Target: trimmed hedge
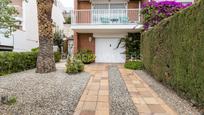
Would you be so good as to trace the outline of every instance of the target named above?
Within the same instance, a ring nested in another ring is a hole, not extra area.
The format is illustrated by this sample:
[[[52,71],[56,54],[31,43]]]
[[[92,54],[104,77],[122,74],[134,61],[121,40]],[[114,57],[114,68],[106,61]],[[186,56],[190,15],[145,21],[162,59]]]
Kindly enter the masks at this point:
[[[54,52],[54,57],[55,63],[60,62],[61,58],[61,54],[58,50],[57,52]],[[30,50],[33,52],[37,52],[38,53],[39,52],[39,48],[34,48]]]
[[[142,56],[144,64],[146,70],[153,74],[156,79],[160,81],[174,89],[179,95],[184,96],[197,106],[204,107],[204,1],[201,0],[201,2],[190,7],[184,10],[169,18],[164,20],[158,25],[146,32],[142,33],[141,48]]]
[[[0,76],[7,74],[18,72],[26,70],[32,69],[36,67],[37,53],[38,52],[24,52],[20,53],[14,52],[0,52]]]
[[[61,58],[61,53],[59,52],[54,52],[54,55],[55,63],[60,62]]]

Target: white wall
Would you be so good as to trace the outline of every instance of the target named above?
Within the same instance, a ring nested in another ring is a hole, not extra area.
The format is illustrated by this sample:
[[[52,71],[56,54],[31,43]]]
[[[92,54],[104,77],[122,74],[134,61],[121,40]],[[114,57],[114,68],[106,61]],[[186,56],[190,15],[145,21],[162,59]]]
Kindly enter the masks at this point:
[[[0,34],[0,45],[11,46],[13,46],[13,36],[8,37],[8,38],[3,35],[5,34]]]
[[[69,24],[64,24],[64,33],[66,37],[70,37],[74,35],[74,33],[72,29],[71,30],[71,25]]]
[[[14,50],[12,51],[18,52],[22,52],[29,51],[33,48],[35,48],[39,46],[38,43],[37,39],[35,40],[30,39],[27,37],[29,37],[28,33],[23,31],[17,30],[18,31],[14,32],[14,37],[15,35],[14,42]]]
[[[62,8],[59,6],[57,6],[53,5],[52,14],[52,18],[54,23],[55,21],[56,26],[59,27],[60,30],[63,30],[64,28],[64,20],[65,22],[63,15],[63,8]]]
[[[38,28],[37,11],[37,5],[36,0],[30,0],[27,2],[23,1],[23,30],[19,30],[15,32],[14,33],[14,51],[29,51],[33,48],[35,48],[39,46],[38,39]]]
[[[4,35],[0,35],[0,45],[13,46],[14,46],[14,51],[19,52],[29,51],[33,48],[35,48],[39,46],[39,42],[38,25],[37,4],[36,0],[28,0],[28,2],[23,1],[22,6],[23,11],[22,14],[22,22],[23,20],[22,26],[22,30],[18,30],[14,32],[10,38],[6,38],[2,36]],[[63,14],[63,8],[61,8],[61,5],[57,6],[53,5],[52,14],[52,18],[58,28],[62,30],[64,29],[64,24],[63,26],[64,21]]]

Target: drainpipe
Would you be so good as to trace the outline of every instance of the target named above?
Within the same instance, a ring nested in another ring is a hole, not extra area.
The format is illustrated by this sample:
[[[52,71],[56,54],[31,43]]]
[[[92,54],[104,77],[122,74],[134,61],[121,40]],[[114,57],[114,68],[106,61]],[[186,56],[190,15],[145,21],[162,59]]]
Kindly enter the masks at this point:
[[[141,1],[139,1],[139,23],[141,20]]]

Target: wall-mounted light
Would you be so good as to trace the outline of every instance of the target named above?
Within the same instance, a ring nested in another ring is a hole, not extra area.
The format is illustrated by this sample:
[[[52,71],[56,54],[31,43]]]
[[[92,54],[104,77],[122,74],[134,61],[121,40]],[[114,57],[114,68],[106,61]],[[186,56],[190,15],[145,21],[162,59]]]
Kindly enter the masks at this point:
[[[93,38],[91,37],[89,37],[89,42],[91,42]]]

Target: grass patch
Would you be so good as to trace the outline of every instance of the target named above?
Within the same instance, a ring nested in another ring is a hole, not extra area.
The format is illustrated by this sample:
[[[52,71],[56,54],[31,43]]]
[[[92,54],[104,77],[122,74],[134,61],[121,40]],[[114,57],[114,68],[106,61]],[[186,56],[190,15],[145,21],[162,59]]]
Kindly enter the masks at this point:
[[[9,96],[5,96],[1,97],[1,103],[3,104],[10,105],[14,105],[17,101],[17,100],[16,96],[12,96],[8,97]]]
[[[10,97],[9,98],[7,104],[10,105],[12,105],[16,103],[17,101],[17,100],[16,96],[12,96]]]
[[[129,61],[125,63],[124,67],[128,69],[136,70],[140,70],[143,69],[143,65],[142,61]]]

